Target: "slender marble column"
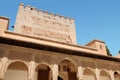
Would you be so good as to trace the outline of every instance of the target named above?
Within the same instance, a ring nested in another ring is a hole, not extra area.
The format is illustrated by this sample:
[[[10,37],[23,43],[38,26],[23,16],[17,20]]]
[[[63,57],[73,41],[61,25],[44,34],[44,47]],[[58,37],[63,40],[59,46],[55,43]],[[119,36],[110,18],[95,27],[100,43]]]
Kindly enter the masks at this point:
[[[30,61],[29,65],[28,78],[30,80],[34,80],[35,70],[35,62],[34,61]]]
[[[58,76],[58,66],[59,65],[55,64],[53,66],[52,72],[53,76],[53,80],[57,80]]]
[[[78,68],[78,74],[77,75],[79,80],[83,80],[83,69],[80,65]]]
[[[5,74],[7,70],[7,67],[8,63],[7,65],[8,58],[7,57],[3,57],[1,60],[0,65],[1,65],[0,72],[0,80],[3,80],[5,76]]]
[[[111,70],[109,71],[111,80],[115,80],[114,77],[114,71]]]
[[[95,70],[96,80],[100,80],[100,71],[97,67]]]

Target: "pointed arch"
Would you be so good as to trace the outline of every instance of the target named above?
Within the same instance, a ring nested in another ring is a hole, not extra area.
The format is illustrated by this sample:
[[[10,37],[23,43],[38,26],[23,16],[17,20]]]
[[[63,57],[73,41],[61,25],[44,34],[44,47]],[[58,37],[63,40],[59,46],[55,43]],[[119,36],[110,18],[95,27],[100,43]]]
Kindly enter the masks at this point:
[[[58,76],[58,80],[62,80],[64,79],[60,76]]]

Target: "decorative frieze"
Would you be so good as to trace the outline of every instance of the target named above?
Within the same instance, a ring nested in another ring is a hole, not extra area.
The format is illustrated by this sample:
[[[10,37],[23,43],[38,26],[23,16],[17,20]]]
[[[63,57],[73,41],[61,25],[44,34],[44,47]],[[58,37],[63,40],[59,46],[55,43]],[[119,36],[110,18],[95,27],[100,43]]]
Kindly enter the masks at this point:
[[[7,45],[6,44],[6,47],[5,44],[3,48],[0,48],[0,58],[5,57],[8,57],[8,59],[13,60],[20,60],[29,62],[30,61],[34,61],[36,63],[44,63],[53,64],[57,64],[59,65],[62,61],[67,60],[71,61],[75,66],[76,64],[76,67],[81,66],[85,68],[87,68],[87,67],[95,69],[96,68],[100,69],[104,69],[111,70],[109,69],[116,71],[120,71],[120,67],[119,63],[117,63],[109,61],[104,60],[96,59],[85,57],[72,55],[60,53],[48,51],[43,50],[39,50],[27,48],[19,47],[15,46],[11,46],[11,47]],[[5,46],[6,48],[4,48]],[[6,55],[7,53],[7,56]]]

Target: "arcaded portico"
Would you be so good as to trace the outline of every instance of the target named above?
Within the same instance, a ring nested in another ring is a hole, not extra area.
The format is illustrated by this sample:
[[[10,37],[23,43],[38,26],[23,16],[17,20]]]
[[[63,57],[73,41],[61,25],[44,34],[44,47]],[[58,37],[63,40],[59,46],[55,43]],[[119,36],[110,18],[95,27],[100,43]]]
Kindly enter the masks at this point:
[[[76,42],[74,19],[58,15],[53,14],[43,11],[37,9],[30,6],[25,6],[21,4],[20,3],[14,31],[12,32],[8,30],[9,22],[9,18],[0,16],[0,80],[120,80],[120,58],[112,57],[107,55],[106,50],[105,43],[102,41],[98,40],[94,40],[90,42],[84,46],[77,45]]]
[[[0,55],[1,61],[0,65],[1,63],[0,69],[1,67],[1,72],[0,77],[1,75],[1,80],[17,80],[15,79],[22,80],[20,79],[27,80],[68,80],[119,80],[120,78],[120,70],[119,59],[111,57],[104,56],[93,54],[92,56],[87,53],[72,51],[70,49],[70,53],[69,51],[65,51],[61,49],[62,52],[56,52],[56,50],[53,50],[58,48],[51,48],[51,50],[49,52],[47,48],[49,48],[48,46],[44,46],[44,49],[39,50],[41,49],[28,48],[22,46],[18,46],[18,45],[20,42],[9,40],[8,40],[7,44],[2,41],[3,43],[1,44],[0,45],[0,50],[1,54]],[[16,43],[13,46],[12,42]],[[37,46],[40,47],[41,47],[41,45]],[[31,44],[34,46],[36,45]],[[2,40],[4,39],[0,39]],[[6,41],[6,39],[4,40]],[[59,49],[57,50],[59,51]],[[67,54],[68,53],[70,54]]]

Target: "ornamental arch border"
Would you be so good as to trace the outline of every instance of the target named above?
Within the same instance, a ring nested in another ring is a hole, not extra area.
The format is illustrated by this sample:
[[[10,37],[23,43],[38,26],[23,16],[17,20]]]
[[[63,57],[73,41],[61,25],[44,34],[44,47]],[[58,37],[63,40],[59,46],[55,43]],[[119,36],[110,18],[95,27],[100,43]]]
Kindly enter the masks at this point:
[[[100,76],[101,71],[102,71],[106,72],[108,76],[110,79],[111,80],[112,80],[109,70],[101,69],[100,68],[99,75],[100,77],[101,75]]]
[[[60,65],[62,61],[69,61],[74,65],[76,69],[79,67],[73,59],[69,58],[65,58],[61,59],[58,63],[58,65]]]
[[[99,74],[100,76],[101,71],[102,71],[106,72],[108,76],[110,76],[110,72],[109,71],[104,69],[100,69]]]
[[[6,70],[7,70],[9,66],[13,63],[18,62],[24,64],[27,69],[28,72],[29,70],[29,62],[27,62],[20,60],[8,60],[8,65],[7,63]]]
[[[38,66],[39,68],[40,65],[44,65],[49,67],[52,72],[52,66],[49,64],[45,62],[41,62],[43,63],[35,63],[35,72]]]
[[[83,73],[84,71],[85,70],[87,69],[93,72],[95,75],[95,69],[88,67],[83,67]]]

